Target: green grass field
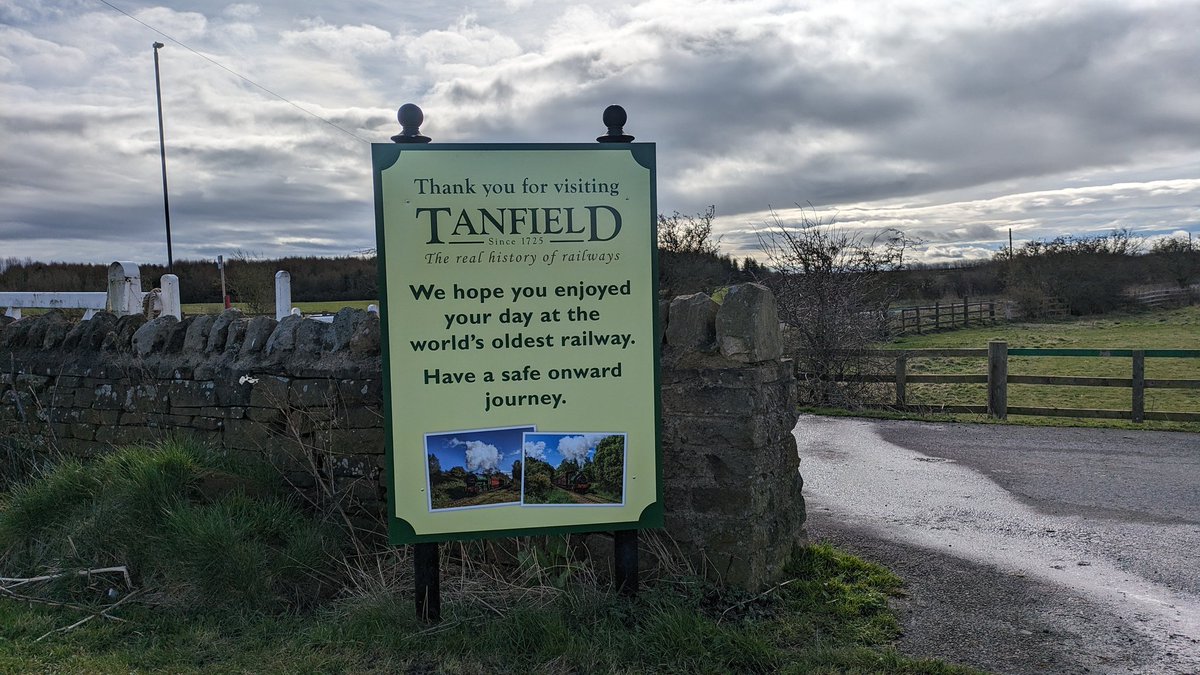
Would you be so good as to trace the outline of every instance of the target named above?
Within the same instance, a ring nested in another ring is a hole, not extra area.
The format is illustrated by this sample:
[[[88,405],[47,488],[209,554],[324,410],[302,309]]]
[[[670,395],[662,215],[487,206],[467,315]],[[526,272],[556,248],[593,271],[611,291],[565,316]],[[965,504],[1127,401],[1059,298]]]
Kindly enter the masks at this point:
[[[378,304],[377,300],[357,300],[355,301],[302,302],[293,303],[293,306],[298,308],[305,314],[335,313],[339,310],[346,307],[365,310],[371,304]],[[224,309],[223,303],[192,303],[184,304],[180,307],[185,315],[212,314],[218,314]],[[247,308],[244,303],[232,303],[234,308],[247,312]]]
[[[901,628],[887,598],[902,593],[902,581],[887,570],[823,545],[796,548],[779,584],[758,594],[728,589],[690,573],[665,541],[647,532],[641,545],[659,563],[645,572],[638,598],[620,598],[570,540],[560,536],[443,544],[442,624],[426,625],[414,615],[411,550],[364,538],[349,541],[338,513],[312,514],[261,467],[242,464],[183,440],[151,448],[125,448],[86,464],[69,461],[0,495],[0,672],[126,673],[130,672],[611,673],[968,673],[940,662],[904,657],[890,648]],[[112,573],[75,574],[74,570],[127,565],[132,588]],[[34,578],[67,570],[57,582]]]
[[[1118,314],[1050,322],[1001,324],[925,335],[908,335],[883,346],[887,349],[957,348],[985,348],[989,340],[1005,340],[1010,348],[1116,348],[1139,349],[1200,349],[1200,306],[1169,310]],[[1127,388],[1009,385],[1008,405],[1021,406],[1128,410],[1131,406],[1131,390]],[[1106,357],[1009,357],[1009,374],[1109,377],[1131,377],[1131,358]],[[906,397],[911,404],[935,405],[962,404],[986,405],[986,386],[981,384],[909,384]],[[986,358],[921,358],[908,360],[909,374],[986,374]],[[1145,393],[1146,410],[1200,412],[1200,389],[1148,389]],[[1149,378],[1200,380],[1200,358],[1147,358],[1145,376]],[[1150,422],[1139,424],[1118,420],[1073,420],[1079,425],[1200,431],[1200,423]],[[1042,423],[1062,424],[1068,418],[1052,418]],[[1021,417],[1024,423],[1037,418]]]

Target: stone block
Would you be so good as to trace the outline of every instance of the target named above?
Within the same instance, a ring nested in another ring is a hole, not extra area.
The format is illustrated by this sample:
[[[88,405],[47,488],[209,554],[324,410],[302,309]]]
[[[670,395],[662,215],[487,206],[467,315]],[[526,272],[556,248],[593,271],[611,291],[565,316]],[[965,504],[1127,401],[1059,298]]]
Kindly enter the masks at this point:
[[[46,338],[46,334],[51,325],[57,325],[66,323],[65,313],[58,309],[53,309],[40,316],[23,319],[13,324],[8,330],[12,330],[28,320],[28,329],[24,336],[24,346],[40,350]]]
[[[132,350],[132,339],[137,330],[143,326],[147,321],[146,317],[140,313],[123,316],[118,319],[113,332],[116,334],[115,343],[116,350],[122,352],[128,352]]]
[[[377,406],[349,405],[344,408],[342,414],[338,417],[340,425],[346,428],[382,428],[385,422],[384,414]]]
[[[293,315],[288,315],[278,322],[266,342],[264,350],[268,355],[283,352],[289,352],[296,349],[296,339],[299,328],[303,321],[301,317]]]
[[[96,408],[118,410],[122,408],[124,403],[127,387],[120,383],[102,383],[96,385],[93,389],[93,394],[90,406]]]
[[[337,400],[337,386],[333,380],[325,379],[295,379],[290,382],[287,401],[291,405],[306,408],[311,408],[335,405]]]
[[[376,459],[379,455],[326,455],[322,459],[325,470],[331,475],[338,478],[361,478],[365,477],[375,479],[379,477],[381,471]]]
[[[224,429],[225,421],[223,418],[211,417],[197,416],[190,418],[189,426],[193,429],[211,431],[218,431]]]
[[[30,330],[34,323],[34,318],[30,317],[26,317],[8,325],[0,339],[0,347],[7,349],[15,349],[24,345]]]
[[[251,407],[245,409],[245,417],[256,422],[265,423],[273,423],[284,419],[284,413],[279,407]]]
[[[186,330],[182,346],[182,351],[189,354],[199,355],[204,353],[208,342],[208,338],[212,327],[217,318],[211,315],[202,315],[194,318]]]
[[[334,482],[335,494],[348,496],[352,500],[358,502],[374,503],[382,501],[384,497],[377,482],[373,480],[360,478],[336,478]]]
[[[253,407],[262,407],[280,409],[284,408],[288,403],[288,392],[289,378],[270,375],[257,375],[252,383],[252,387],[249,404]]]
[[[239,351],[239,347],[244,343],[245,336],[250,320],[245,318],[239,318],[229,324],[226,336],[226,341],[222,351],[231,353],[235,353]]]
[[[344,405],[351,405],[363,403],[378,404],[382,402],[382,378],[374,378],[365,380],[355,379],[342,379],[337,382],[338,398]]]
[[[326,351],[335,352],[348,349],[353,338],[361,326],[367,319],[368,315],[366,311],[346,307],[336,313],[329,329],[325,335],[325,342],[323,346]]]
[[[669,345],[681,349],[709,349],[716,338],[715,321],[720,305],[705,293],[697,293],[691,295],[675,297],[670,304],[669,319],[665,333],[666,341]]]
[[[164,410],[169,402],[167,388],[156,383],[142,383],[125,387],[122,409],[129,411],[137,410],[154,411]]]
[[[172,407],[184,407],[197,408],[217,405],[216,388],[215,382],[210,381],[176,380],[166,385],[168,390],[169,400]]]
[[[118,423],[125,426],[146,426],[151,424],[152,415],[140,411],[122,412]]]
[[[96,428],[93,424],[70,424],[68,427],[68,436],[81,440],[95,440]]]
[[[169,337],[176,328],[179,322],[174,316],[167,315],[158,317],[144,324],[134,332],[132,339],[133,352],[140,357],[145,357],[155,352],[162,352],[165,348]]]
[[[222,442],[225,447],[244,450],[258,450],[266,446],[272,438],[272,434],[266,426],[248,419],[240,420],[226,420]]]
[[[372,356],[381,354],[380,331],[380,320],[378,316],[373,314],[368,314],[366,318],[359,324],[351,338],[349,346],[352,353],[357,356]]]
[[[52,407],[47,410],[46,419],[51,422],[64,423],[79,421],[83,410],[67,407],[60,406],[58,407]]]
[[[81,331],[77,348],[83,350],[99,350],[106,336],[117,328],[117,319],[116,315],[106,311],[96,312],[91,320],[78,324],[84,327]]]
[[[222,406],[245,406],[250,405],[254,386],[263,376],[246,373],[240,374],[234,371],[221,374],[215,381],[215,390],[217,403]]]
[[[274,318],[267,316],[257,316],[250,319],[246,326],[246,330],[239,348],[239,355],[253,355],[263,351],[269,339],[277,328],[277,323]]]
[[[176,354],[183,353],[189,331],[192,331],[192,327],[202,316],[189,316],[182,319],[166,337],[166,342],[163,349],[163,353]],[[200,339],[195,336],[194,340]]]
[[[308,318],[303,318],[296,330],[295,351],[308,355],[313,355],[319,353],[327,341],[327,335],[331,329],[331,324]]]
[[[205,353],[212,353],[225,351],[230,325],[242,318],[242,311],[235,309],[225,309],[214,320],[209,330],[204,349]]]
[[[135,426],[114,426],[97,427],[96,434],[96,442],[117,446],[156,441],[164,437],[164,430]]]
[[[64,319],[64,320],[50,323],[47,327],[41,346],[42,350],[50,350],[59,347],[64,341],[73,325]]]
[[[93,408],[80,410],[78,418],[79,422],[99,427],[100,426],[115,425],[119,424],[122,412],[118,409],[102,409]]]
[[[768,288],[755,282],[731,286],[716,314],[716,339],[722,355],[733,360],[750,363],[778,360],[782,354],[782,340],[775,297]]]
[[[329,452],[333,454],[344,454],[348,453],[365,454],[380,454],[385,452],[386,436],[382,428],[376,429],[332,429],[328,434],[328,444]]]

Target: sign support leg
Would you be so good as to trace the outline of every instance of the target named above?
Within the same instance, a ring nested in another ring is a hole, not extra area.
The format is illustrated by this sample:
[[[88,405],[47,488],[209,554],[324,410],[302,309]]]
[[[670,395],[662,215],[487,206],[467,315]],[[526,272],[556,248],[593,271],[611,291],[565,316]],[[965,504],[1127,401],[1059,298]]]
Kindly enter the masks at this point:
[[[417,615],[421,619],[430,623],[440,623],[440,580],[439,547],[438,543],[418,543],[413,545],[414,556],[415,586],[415,604]]]
[[[620,595],[628,597],[636,597],[638,590],[638,530],[633,530],[614,531],[614,582]]]

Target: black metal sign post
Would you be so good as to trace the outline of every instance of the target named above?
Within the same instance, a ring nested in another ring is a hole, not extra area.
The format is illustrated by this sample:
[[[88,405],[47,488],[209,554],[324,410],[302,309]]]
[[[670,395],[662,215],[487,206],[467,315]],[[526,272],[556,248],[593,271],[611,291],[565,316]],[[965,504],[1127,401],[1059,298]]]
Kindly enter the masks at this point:
[[[619,594],[629,597],[636,597],[638,590],[638,530],[632,529],[614,531],[614,583]],[[631,135],[625,134],[623,127],[627,120],[627,112],[620,105],[610,105],[604,111],[602,120],[608,130],[606,134],[595,139],[601,143],[631,143],[635,138]]]
[[[440,578],[439,543],[418,543],[413,545],[415,581],[415,604],[417,615],[420,619],[430,623],[440,623]]]
[[[439,623],[441,618],[440,577],[440,558],[439,543],[418,543],[413,545],[414,563],[414,584],[415,606],[418,617],[430,623]],[[400,134],[391,137],[392,142],[404,144],[420,144],[429,143],[431,139],[420,134],[419,126],[423,121],[423,111],[414,104],[409,103],[399,107],[398,116],[402,129]]]

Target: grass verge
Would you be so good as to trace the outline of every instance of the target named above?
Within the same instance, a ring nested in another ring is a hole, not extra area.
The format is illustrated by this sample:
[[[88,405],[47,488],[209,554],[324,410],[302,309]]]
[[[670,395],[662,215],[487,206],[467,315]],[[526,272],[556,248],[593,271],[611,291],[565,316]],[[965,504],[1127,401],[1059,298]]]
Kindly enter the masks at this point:
[[[411,596],[411,561],[406,550],[381,546],[369,551],[325,546],[328,529],[322,519],[299,513],[286,498],[258,488],[247,473],[237,474],[218,457],[178,442],[157,448],[131,448],[87,465],[70,462],[3,495],[0,507],[2,540],[0,618],[0,671],[35,672],[419,672],[423,673],[634,672],[956,673],[969,671],[939,662],[910,659],[888,648],[900,630],[887,598],[901,591],[901,581],[886,570],[823,545],[797,548],[780,584],[758,595],[736,592],[684,573],[680,566],[654,576],[635,601],[616,597],[590,564],[570,559],[568,541],[552,538],[447,545],[443,575],[443,623],[430,627],[415,620]],[[108,579],[69,576],[70,583],[16,582],[12,578],[105,565],[127,565],[135,588],[118,588],[125,602],[116,607]]]

